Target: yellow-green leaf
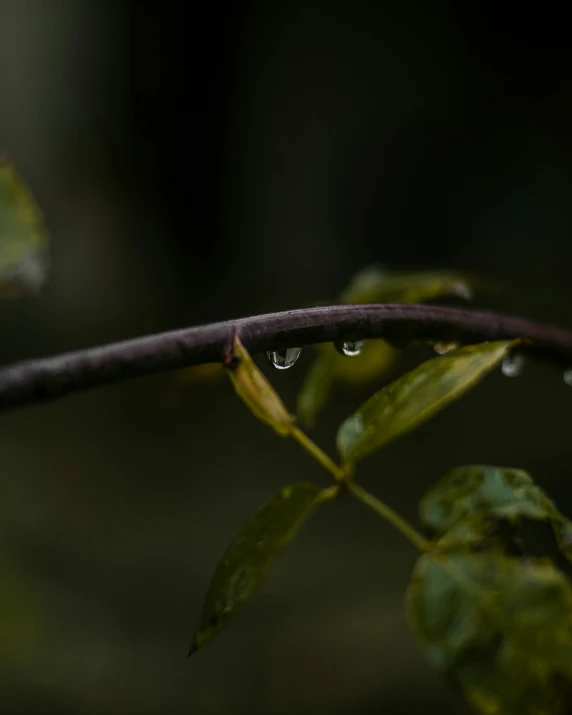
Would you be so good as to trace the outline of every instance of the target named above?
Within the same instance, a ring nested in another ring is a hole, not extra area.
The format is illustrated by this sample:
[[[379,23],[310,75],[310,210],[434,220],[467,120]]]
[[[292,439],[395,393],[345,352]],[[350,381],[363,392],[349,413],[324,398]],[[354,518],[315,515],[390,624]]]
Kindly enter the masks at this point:
[[[345,462],[351,463],[363,458],[427,420],[471,388],[499,363],[510,348],[514,345],[514,341],[500,341],[464,347],[428,361],[396,380],[375,394],[341,425],[337,434],[337,447]]]
[[[48,240],[41,214],[28,187],[20,178],[12,165],[0,159],[0,298],[15,297],[23,293],[35,291],[41,288],[46,281],[48,266]]]
[[[433,271],[401,272],[389,271],[378,265],[368,267],[356,274],[341,295],[343,303],[374,303],[378,302],[397,303],[414,303],[433,300],[448,295],[457,296],[467,299],[471,299],[475,289],[483,286],[483,282],[463,273],[448,271]]]
[[[569,711],[572,673],[572,591],[569,581],[548,559],[513,559],[497,551],[474,553],[460,551],[456,553],[423,555],[417,562],[407,594],[408,613],[414,632],[428,657],[474,708],[487,715],[563,715]]]
[[[303,523],[317,506],[328,497],[328,491],[309,483],[295,483],[285,487],[257,511],[229,546],[216,569],[206,595],[198,629],[195,634],[191,651],[200,647],[222,629],[242,604],[249,599],[259,586],[266,572],[280,552],[293,538]]]
[[[257,418],[268,424],[281,436],[286,436],[290,434],[294,418],[288,411],[278,395],[265,377],[255,364],[235,333],[233,340],[232,353],[228,362],[228,372],[236,392]]]

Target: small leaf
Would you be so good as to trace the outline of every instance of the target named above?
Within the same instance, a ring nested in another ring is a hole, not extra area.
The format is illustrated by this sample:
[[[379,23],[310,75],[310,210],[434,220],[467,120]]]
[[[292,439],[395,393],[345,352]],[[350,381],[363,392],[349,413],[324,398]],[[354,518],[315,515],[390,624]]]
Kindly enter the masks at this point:
[[[42,217],[29,189],[19,177],[13,166],[0,158],[0,297],[6,298],[15,297],[23,293],[38,291],[46,281],[48,266],[48,240]]]
[[[274,389],[255,364],[249,354],[240,341],[236,333],[233,338],[232,353],[228,360],[228,369],[229,375],[236,392],[257,418],[268,424],[281,436],[289,436],[294,420],[294,416],[290,414]]]
[[[192,651],[200,647],[220,631],[232,617],[239,606],[249,599],[259,586],[266,572],[280,552],[293,538],[303,523],[317,506],[328,497],[328,491],[309,483],[295,483],[285,487],[257,511],[230,545],[216,569],[205,599],[198,629],[194,637]]]
[[[515,341],[500,341],[464,347],[442,356],[429,360],[396,380],[375,394],[350,417],[343,422],[337,433],[337,447],[344,460],[349,463],[361,459],[427,420],[470,389],[498,364]]]
[[[482,513],[513,519],[520,517],[537,519],[562,518],[554,504],[540,488],[535,485],[531,477],[522,470],[484,465],[471,465],[454,468],[450,471],[425,494],[420,503],[420,515],[423,526],[434,537],[442,536],[456,524],[467,516]]]
[[[342,293],[341,298],[344,303],[414,303],[433,300],[437,298],[449,295],[457,296],[470,300],[475,289],[484,287],[484,283],[466,274],[448,271],[435,271],[401,272],[389,271],[381,266],[374,265],[364,269],[356,275]]]
[[[548,559],[517,560],[496,551],[475,554],[461,552],[423,555],[418,561],[407,594],[408,613],[414,632],[430,660],[464,696],[473,707],[488,715],[563,715],[569,705],[570,682],[572,678],[572,591],[569,581]]]

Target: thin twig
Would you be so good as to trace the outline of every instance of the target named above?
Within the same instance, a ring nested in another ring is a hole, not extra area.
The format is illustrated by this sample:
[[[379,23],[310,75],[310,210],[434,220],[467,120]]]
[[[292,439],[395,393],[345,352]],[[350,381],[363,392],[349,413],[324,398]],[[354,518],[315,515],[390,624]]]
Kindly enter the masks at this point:
[[[404,519],[386,504],[351,480],[348,484],[348,490],[357,498],[391,524],[416,547],[419,551],[430,551],[432,547],[431,542],[426,539],[419,533]]]
[[[400,342],[415,340],[454,340],[464,343],[473,343],[491,340],[523,338],[529,341],[526,350],[563,367],[572,366],[572,333],[517,317],[441,306],[396,304],[392,305],[347,305],[310,308],[256,316],[156,334],[69,353],[20,363],[0,369],[0,410],[55,399],[76,391],[127,379],[203,363],[221,361],[230,341],[233,328],[237,329],[241,340],[250,353],[323,342],[351,339],[384,338]]]

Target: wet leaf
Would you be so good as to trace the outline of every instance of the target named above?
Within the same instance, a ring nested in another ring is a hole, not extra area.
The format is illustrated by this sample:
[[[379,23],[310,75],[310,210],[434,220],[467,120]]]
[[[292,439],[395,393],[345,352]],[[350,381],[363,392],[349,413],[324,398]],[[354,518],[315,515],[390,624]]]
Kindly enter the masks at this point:
[[[269,425],[281,436],[289,436],[294,420],[294,416],[290,414],[274,389],[253,361],[235,333],[232,347],[232,351],[228,361],[228,373],[237,394],[246,404],[256,417]]]
[[[468,516],[480,513],[491,514],[509,519],[521,518],[546,519],[563,519],[551,499],[537,486],[526,472],[517,469],[496,467],[487,465],[469,465],[452,469],[427,492],[420,502],[420,513],[421,521],[426,530],[436,537],[442,536],[458,522]]]
[[[488,715],[564,715],[569,704],[570,682],[572,675],[572,591],[568,579],[547,559],[513,559],[495,550],[476,554],[460,551],[456,553],[423,555],[417,562],[407,594],[408,613],[412,627],[424,651],[437,668],[474,708]]]
[[[29,189],[18,175],[13,166],[0,158],[0,297],[7,298],[15,297],[24,293],[37,291],[43,286],[47,278],[48,262],[48,240],[42,217]]]
[[[403,272],[389,271],[382,266],[372,265],[357,273],[340,296],[344,303],[411,303],[424,302],[448,295],[461,297],[468,300],[472,298],[475,289],[484,287],[484,282],[464,273],[448,271],[431,271]]]
[[[317,349],[318,354],[308,373],[298,394],[297,403],[297,415],[299,420],[306,425],[311,425],[327,401],[332,387],[335,382],[339,382],[354,386],[358,386],[369,383],[384,374],[395,362],[396,352],[388,343],[382,340],[369,340],[364,342],[361,352],[358,356],[348,357],[339,354],[332,343],[320,344]]]
[[[194,637],[191,652],[202,646],[223,628],[242,604],[250,598],[259,586],[267,570],[285,546],[290,542],[304,522],[318,505],[327,498],[328,491],[309,483],[295,483],[285,487],[257,511],[230,545],[216,569],[206,595],[198,629]]]
[[[340,426],[337,435],[337,447],[345,462],[351,463],[363,458],[427,420],[470,389],[498,364],[514,343],[510,341],[500,341],[464,347],[442,356],[429,360],[377,392]]]

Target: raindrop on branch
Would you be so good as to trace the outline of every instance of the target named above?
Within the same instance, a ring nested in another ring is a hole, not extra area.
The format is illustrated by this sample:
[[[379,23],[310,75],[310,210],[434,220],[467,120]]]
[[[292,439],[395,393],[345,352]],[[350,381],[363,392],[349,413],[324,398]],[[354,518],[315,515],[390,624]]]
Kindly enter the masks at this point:
[[[501,365],[501,372],[507,377],[517,377],[521,375],[524,369],[526,361],[523,355],[519,353],[508,353],[503,359]]]
[[[282,370],[291,368],[297,361],[303,349],[298,347],[296,348],[289,348],[273,351],[268,351],[266,355],[269,362],[274,368]]]
[[[335,346],[339,353],[345,356],[352,357],[358,356],[361,352],[365,341],[357,340],[359,341],[346,341],[339,343],[335,343]]]

